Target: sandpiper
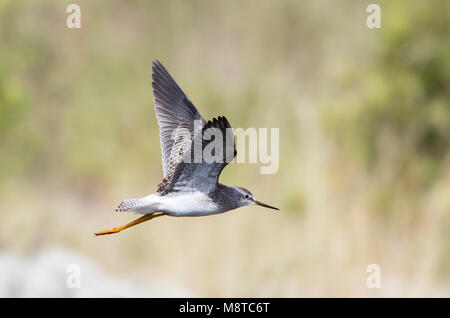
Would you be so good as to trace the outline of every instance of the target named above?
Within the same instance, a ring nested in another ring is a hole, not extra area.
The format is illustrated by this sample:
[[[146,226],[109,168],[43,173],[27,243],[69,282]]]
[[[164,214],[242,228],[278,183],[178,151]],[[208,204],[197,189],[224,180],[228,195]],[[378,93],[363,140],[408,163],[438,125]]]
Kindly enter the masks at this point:
[[[144,215],[126,225],[94,233],[100,235],[117,233],[127,228],[163,215],[176,216],[201,216],[221,213],[249,205],[258,205],[272,209],[278,210],[278,208],[265,204],[254,199],[252,193],[244,188],[228,186],[218,182],[219,176],[224,167],[235,158],[236,152],[233,132],[227,119],[222,116],[206,122],[190,100],[162,64],[158,61],[154,61],[152,65],[152,82],[155,110],[160,130],[160,137],[164,178],[157,188],[157,192],[142,198],[123,200],[116,210],[122,212],[129,211]],[[219,155],[222,160],[206,160],[209,158],[195,157],[197,152],[202,152],[216,138],[204,138],[209,129],[218,130],[224,138],[220,141],[222,150]]]

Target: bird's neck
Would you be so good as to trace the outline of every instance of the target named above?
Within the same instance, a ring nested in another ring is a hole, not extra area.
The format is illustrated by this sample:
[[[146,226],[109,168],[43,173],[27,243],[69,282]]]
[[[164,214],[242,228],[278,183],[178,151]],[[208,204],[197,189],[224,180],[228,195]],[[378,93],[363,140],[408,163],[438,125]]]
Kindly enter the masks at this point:
[[[217,202],[219,206],[224,207],[224,209],[229,210],[235,209],[239,207],[241,207],[237,204],[238,200],[237,201],[235,197],[236,195],[236,191],[233,187],[218,183],[216,188],[215,191],[211,192],[210,196],[213,201]]]

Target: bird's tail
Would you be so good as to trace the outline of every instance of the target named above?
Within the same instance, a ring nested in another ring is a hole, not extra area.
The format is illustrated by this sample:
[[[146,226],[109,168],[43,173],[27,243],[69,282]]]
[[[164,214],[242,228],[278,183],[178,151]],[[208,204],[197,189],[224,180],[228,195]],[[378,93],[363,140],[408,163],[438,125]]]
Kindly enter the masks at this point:
[[[126,199],[121,202],[117,208],[116,211],[121,212],[130,212],[130,211],[143,214],[149,214],[155,212],[156,210],[154,206],[155,197],[154,195],[150,195],[145,197],[136,199]]]
[[[121,212],[126,212],[130,211],[139,212],[136,210],[138,210],[143,207],[143,203],[144,203],[142,199],[126,199],[121,202],[116,209],[116,211]]]

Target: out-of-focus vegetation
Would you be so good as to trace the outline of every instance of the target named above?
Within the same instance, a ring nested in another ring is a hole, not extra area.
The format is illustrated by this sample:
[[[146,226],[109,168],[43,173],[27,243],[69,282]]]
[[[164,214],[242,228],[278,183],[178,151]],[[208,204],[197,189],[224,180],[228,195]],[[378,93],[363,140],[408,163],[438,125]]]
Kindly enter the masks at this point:
[[[383,17],[383,30],[380,30],[374,58],[361,64],[348,66],[338,89],[343,96],[336,101],[335,113],[328,112],[330,126],[337,131],[335,137],[361,155],[364,164],[372,168],[382,161],[383,144],[377,144],[383,138],[390,138],[395,148],[403,148],[394,165],[405,174],[416,173],[420,185],[429,185],[439,176],[450,145],[450,110],[449,106],[450,46],[448,39],[450,24],[448,12],[450,8],[447,2],[438,7],[422,4],[404,6],[395,1],[386,5]]]
[[[66,27],[66,3],[59,1],[6,1],[0,1],[0,171],[0,252],[27,254],[56,245],[76,250],[100,263],[107,271],[127,280],[131,273],[181,286],[200,296],[450,296],[450,265],[450,151],[450,13],[448,1],[380,1],[382,29],[366,28],[367,1],[286,1],[78,1],[82,11],[82,29],[73,31]],[[161,218],[111,237],[93,238],[94,231],[128,222],[135,216],[112,212],[120,199],[151,194],[162,177],[157,123],[154,115],[151,88],[151,61],[158,58],[175,77],[206,118],[225,114],[234,127],[280,127],[280,169],[276,175],[259,175],[259,165],[234,164],[224,170],[221,181],[250,188],[257,198],[281,208],[280,215],[256,207],[205,218]],[[366,265],[378,263],[382,270],[382,289],[366,288]]]

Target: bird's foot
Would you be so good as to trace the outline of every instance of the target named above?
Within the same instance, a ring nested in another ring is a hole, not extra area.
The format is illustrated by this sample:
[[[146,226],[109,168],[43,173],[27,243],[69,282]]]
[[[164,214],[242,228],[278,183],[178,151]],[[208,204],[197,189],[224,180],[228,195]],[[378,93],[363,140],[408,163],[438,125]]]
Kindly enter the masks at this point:
[[[165,213],[161,212],[156,212],[156,213],[144,215],[137,219],[125,225],[106,230],[105,230],[95,233],[95,236],[105,235],[110,234],[112,234],[120,232],[125,229],[136,225],[141,223],[163,215],[165,215]]]

